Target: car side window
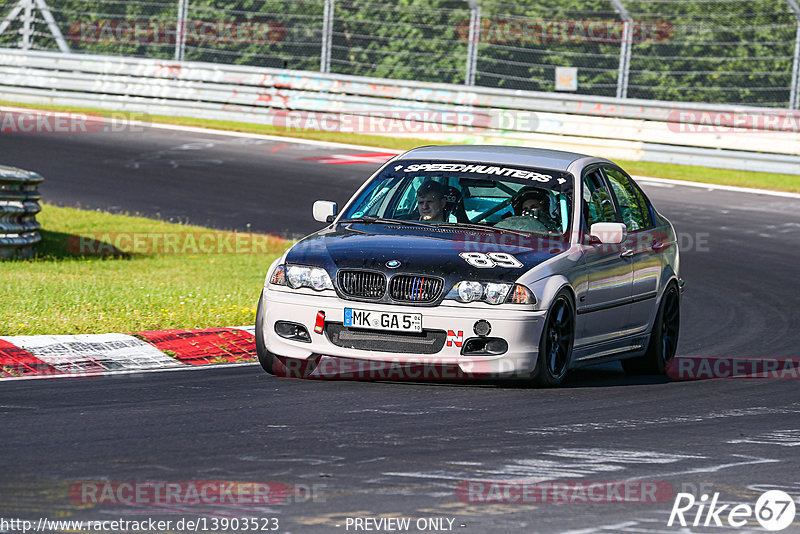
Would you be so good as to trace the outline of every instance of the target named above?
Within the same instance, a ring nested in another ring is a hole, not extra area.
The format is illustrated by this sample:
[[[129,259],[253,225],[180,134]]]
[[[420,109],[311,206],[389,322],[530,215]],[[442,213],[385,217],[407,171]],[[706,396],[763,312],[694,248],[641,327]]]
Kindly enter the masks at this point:
[[[583,194],[583,210],[586,221],[587,229],[590,229],[592,224],[600,222],[617,222],[617,218],[613,202],[609,191],[599,171],[595,170],[586,174],[583,179],[584,183]]]
[[[622,219],[630,232],[653,227],[653,224],[645,197],[637,187],[633,185],[629,178],[623,173],[616,169],[607,166],[604,170],[616,198],[621,211]]]

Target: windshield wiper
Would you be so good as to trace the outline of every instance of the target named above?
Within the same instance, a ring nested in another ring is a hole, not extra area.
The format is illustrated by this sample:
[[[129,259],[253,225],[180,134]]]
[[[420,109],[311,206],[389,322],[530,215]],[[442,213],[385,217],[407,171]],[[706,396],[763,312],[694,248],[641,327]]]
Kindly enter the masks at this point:
[[[413,220],[404,220],[371,216],[363,216],[365,217],[343,219],[338,222],[343,223],[382,223],[399,225],[422,226],[428,227],[431,224]]]
[[[460,227],[484,231],[488,231],[508,233],[520,236],[526,237],[531,233],[501,228],[496,228],[491,226],[474,223],[446,222],[443,223],[439,223],[438,226],[453,227]]]
[[[429,228],[434,227],[461,228],[484,231],[508,233],[524,237],[529,236],[530,232],[525,232],[501,228],[496,228],[491,226],[474,223],[445,222],[408,220],[385,218],[374,216],[363,216],[365,217],[342,219],[338,223],[383,223],[387,224],[425,227]]]

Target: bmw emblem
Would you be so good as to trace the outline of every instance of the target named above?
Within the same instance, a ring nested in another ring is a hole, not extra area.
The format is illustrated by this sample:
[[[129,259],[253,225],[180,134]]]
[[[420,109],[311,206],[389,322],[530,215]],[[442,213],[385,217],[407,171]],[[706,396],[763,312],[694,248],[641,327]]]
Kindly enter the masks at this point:
[[[399,267],[401,264],[401,262],[397,260],[391,260],[386,262],[386,267],[393,269]]]

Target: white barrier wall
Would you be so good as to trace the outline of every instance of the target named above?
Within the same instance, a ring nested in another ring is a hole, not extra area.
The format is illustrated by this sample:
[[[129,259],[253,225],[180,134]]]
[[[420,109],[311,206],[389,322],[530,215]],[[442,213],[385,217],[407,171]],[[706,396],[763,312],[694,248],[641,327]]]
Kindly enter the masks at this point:
[[[193,117],[326,130],[409,137],[451,142],[525,145],[581,152],[609,158],[699,165],[766,172],[800,174],[800,113],[783,110],[631,100],[554,93],[539,93],[359,77],[214,64],[68,54],[0,49],[0,100],[38,104],[80,106],[163,115]],[[392,116],[396,121],[380,120]]]

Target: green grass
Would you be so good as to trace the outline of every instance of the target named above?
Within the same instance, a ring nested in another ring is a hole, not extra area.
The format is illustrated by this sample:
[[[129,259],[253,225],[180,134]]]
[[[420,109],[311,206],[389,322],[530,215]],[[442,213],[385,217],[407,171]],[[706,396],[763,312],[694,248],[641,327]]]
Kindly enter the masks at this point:
[[[630,174],[690,181],[793,192],[800,192],[800,176],[792,175],[732,170],[695,166],[634,161],[616,160]],[[445,144],[440,142],[423,139],[389,137],[385,136],[289,129],[275,126],[190,118],[151,115],[147,117],[152,122],[218,129],[232,131],[352,144],[399,150],[405,150],[424,145]],[[0,101],[0,105],[110,116],[119,112],[91,108],[22,104]]]
[[[711,168],[706,167],[633,161],[616,160],[618,164],[631,174],[636,175],[700,182],[706,183],[773,190],[800,193],[800,175],[789,175]]]
[[[267,253],[213,254],[135,254],[96,256],[76,255],[68,249],[68,238],[79,234],[125,232],[154,233],[216,232],[202,227],[169,223],[145,218],[45,205],[37,218],[43,226],[39,255],[34,259],[2,262],[0,281],[0,334],[5,335],[66,334],[120,332],[174,328],[194,328],[254,324],[257,301],[267,268],[289,243],[276,238],[268,239]]]

